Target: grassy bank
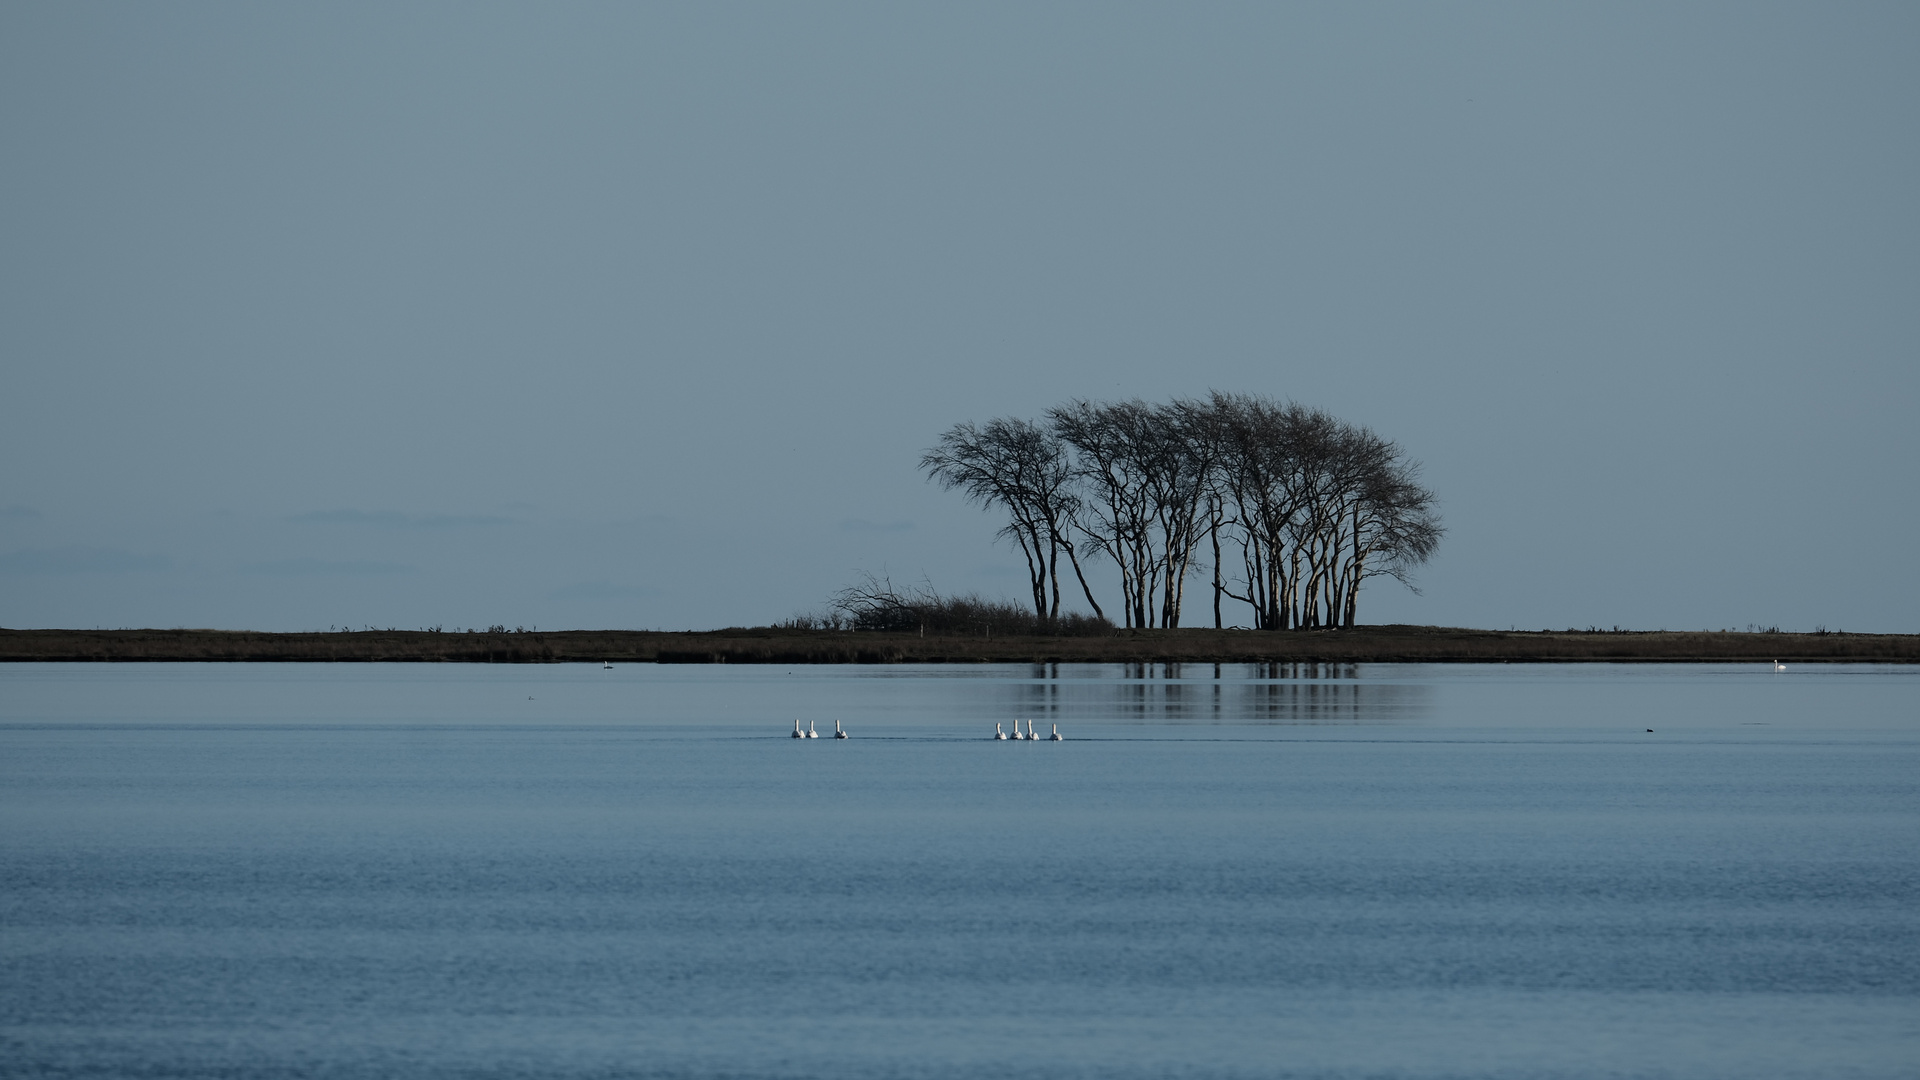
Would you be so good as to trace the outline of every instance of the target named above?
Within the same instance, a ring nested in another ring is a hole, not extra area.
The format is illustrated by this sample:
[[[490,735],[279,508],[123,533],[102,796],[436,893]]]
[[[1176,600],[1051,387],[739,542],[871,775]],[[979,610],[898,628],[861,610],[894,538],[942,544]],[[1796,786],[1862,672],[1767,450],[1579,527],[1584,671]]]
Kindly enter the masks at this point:
[[[832,663],[1391,661],[1440,662],[1674,662],[1739,661],[1920,663],[1920,635],[1746,633],[1736,632],[1508,632],[1409,626],[1377,626],[1342,630],[1279,633],[1229,630],[1116,631],[1106,636],[949,636],[773,628],[735,629],[707,632],[595,631],[476,633],[395,630],[288,634],[209,630],[0,630],[0,661],[435,662],[494,663],[615,662],[799,664]]]

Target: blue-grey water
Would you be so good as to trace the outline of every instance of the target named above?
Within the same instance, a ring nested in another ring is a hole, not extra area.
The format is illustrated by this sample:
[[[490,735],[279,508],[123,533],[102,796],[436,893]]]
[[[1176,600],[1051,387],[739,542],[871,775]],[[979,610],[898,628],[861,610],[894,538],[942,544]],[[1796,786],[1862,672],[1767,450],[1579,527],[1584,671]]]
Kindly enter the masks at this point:
[[[0,665],[0,1075],[60,1077],[1515,1077],[1910,1077],[1920,1073],[1920,669],[1674,665],[1253,667],[738,667],[182,665]],[[1021,717],[1061,727],[1065,742],[991,742],[992,728]],[[788,739],[795,718],[854,738]]]

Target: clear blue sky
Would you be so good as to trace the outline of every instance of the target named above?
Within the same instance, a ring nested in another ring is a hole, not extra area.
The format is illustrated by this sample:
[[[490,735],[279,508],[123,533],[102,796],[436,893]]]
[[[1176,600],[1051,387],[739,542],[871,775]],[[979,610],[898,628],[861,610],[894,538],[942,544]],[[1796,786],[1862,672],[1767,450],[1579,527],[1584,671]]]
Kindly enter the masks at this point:
[[[1295,398],[1372,427],[1423,460],[1451,531],[1416,596],[1384,583],[1364,597],[1361,619],[1464,625],[1920,629],[1920,6],[1909,4],[900,5],[12,4],[0,8],[0,626],[338,626],[704,627],[770,621],[815,606],[861,568],[1018,598],[1019,557],[991,540],[999,523],[922,480],[915,458],[951,422],[1036,413],[1070,396],[1163,398],[1218,389]]]

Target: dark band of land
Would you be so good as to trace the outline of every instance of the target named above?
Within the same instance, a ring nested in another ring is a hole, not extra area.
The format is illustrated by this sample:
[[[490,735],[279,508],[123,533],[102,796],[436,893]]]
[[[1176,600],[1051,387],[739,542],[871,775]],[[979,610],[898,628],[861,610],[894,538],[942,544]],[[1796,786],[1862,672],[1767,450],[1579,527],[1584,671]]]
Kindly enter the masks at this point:
[[[297,634],[210,630],[0,630],[0,662],[426,662],[513,663],[618,662],[792,664],[848,663],[1445,662],[1647,662],[1920,663],[1920,635],[1755,632],[1497,631],[1409,626],[1372,626],[1314,631],[1263,631],[1196,629],[1120,631],[1086,636],[919,636],[915,634],[762,628],[693,632],[628,631],[460,632],[378,630]]]

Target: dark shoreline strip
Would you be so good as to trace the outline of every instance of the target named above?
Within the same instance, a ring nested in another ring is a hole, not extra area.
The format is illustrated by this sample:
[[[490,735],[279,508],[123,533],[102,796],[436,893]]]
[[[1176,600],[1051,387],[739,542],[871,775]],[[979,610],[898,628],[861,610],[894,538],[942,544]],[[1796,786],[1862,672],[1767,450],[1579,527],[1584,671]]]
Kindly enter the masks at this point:
[[[322,633],[274,633],[210,630],[0,630],[0,662],[320,662],[519,663],[615,662],[804,664],[893,663],[1048,663],[1665,662],[1920,663],[1920,635],[1821,633],[1498,631],[1407,626],[1377,626],[1337,630],[1268,632],[1197,629],[1130,631],[1083,637],[932,637],[896,634],[737,628],[710,632],[592,631],[488,633],[382,630]]]

